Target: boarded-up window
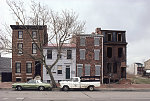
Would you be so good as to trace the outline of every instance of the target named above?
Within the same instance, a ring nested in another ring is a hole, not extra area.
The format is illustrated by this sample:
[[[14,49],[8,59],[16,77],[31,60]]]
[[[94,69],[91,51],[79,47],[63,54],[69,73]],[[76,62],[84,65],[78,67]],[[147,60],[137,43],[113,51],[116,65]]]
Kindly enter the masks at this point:
[[[81,77],[82,75],[83,68],[83,64],[77,64],[77,77]]]
[[[113,66],[113,73],[117,73],[117,63],[114,63]]]
[[[59,65],[57,67],[57,74],[62,74],[62,67],[63,66]]]
[[[120,59],[123,55],[123,48],[118,48],[118,56]]]
[[[80,39],[80,46],[85,46],[85,39],[86,38],[82,37]]]
[[[99,38],[94,38],[94,44],[95,46],[99,46]]]
[[[98,65],[95,65],[95,76],[100,76],[100,67],[102,66]]]
[[[96,49],[95,51],[94,49],[94,58],[95,60],[99,60],[99,58],[100,50]]]
[[[110,67],[112,67],[111,64],[112,63],[107,63],[107,73],[111,73],[112,68]]]
[[[85,64],[85,76],[90,76],[90,65],[89,64]]]
[[[85,49],[80,49],[80,59],[85,59]]]
[[[110,58],[112,57],[112,47],[107,47],[107,57]]]

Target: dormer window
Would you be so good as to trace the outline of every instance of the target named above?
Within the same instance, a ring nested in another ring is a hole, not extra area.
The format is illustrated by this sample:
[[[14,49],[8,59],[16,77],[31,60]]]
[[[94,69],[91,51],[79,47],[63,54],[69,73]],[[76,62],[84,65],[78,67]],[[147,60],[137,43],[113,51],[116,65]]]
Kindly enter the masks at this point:
[[[118,33],[117,37],[117,41],[120,42],[122,41],[122,34],[120,33]]]
[[[112,41],[112,35],[113,34],[109,33],[107,35],[107,41]]]

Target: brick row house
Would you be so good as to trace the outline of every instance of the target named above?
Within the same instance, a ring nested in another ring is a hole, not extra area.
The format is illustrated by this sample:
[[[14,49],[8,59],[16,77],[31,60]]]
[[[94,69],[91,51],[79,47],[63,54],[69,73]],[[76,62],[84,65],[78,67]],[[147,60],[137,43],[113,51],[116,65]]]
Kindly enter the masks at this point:
[[[48,37],[47,36],[47,26],[25,25],[26,26],[20,25],[10,25],[10,26],[12,29],[12,82],[23,82],[27,81],[32,78],[33,78],[38,75],[42,78],[43,70],[43,66],[41,62],[38,59],[41,55],[39,50],[37,50],[37,47],[35,43],[37,43],[39,47],[39,45],[43,45],[47,44]],[[38,60],[33,59],[32,57],[36,58]]]
[[[101,28],[96,28],[96,31],[91,34],[82,34],[74,35],[71,40],[70,44],[67,45],[72,47],[64,47],[63,50],[64,53],[62,57],[54,68],[53,74],[57,81],[69,79],[71,77],[76,76],[80,77],[81,76],[100,76],[100,79],[102,83],[108,83],[109,78],[111,78],[111,81],[117,81],[121,79],[122,78],[126,78],[126,44],[127,46],[126,40],[125,31],[111,30],[101,30]],[[31,54],[36,57],[39,57],[39,51],[37,51],[31,38],[27,33],[27,31],[23,26],[17,25],[10,25],[13,30],[12,39],[13,48],[12,59],[12,80],[13,82],[18,81],[23,81],[23,82],[36,76],[36,75],[40,75],[43,81],[43,75],[45,81],[50,82],[50,78],[49,78],[45,68],[41,65],[43,64],[38,61],[34,61],[31,57],[24,53],[24,51]],[[43,54],[48,56],[46,59],[48,65],[52,65],[50,64],[56,59],[57,55],[57,53],[53,46],[49,46],[47,42],[47,30],[46,26],[38,26],[40,33],[40,38],[35,37],[35,41],[40,42],[42,42],[45,47],[43,49]],[[32,36],[35,36],[37,26],[33,26],[25,25],[28,29]],[[71,51],[71,55],[72,57],[71,59],[67,59],[67,53]],[[76,44],[73,47],[72,44]]]

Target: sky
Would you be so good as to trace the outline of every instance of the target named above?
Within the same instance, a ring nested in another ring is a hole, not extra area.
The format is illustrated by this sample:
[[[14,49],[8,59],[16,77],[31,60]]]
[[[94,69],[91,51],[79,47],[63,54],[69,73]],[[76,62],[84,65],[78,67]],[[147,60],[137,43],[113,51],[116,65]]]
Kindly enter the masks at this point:
[[[140,62],[142,63],[150,58],[150,44],[149,46],[150,40],[150,19],[149,21],[150,15],[150,0],[34,0],[40,2],[43,4],[47,5],[47,6],[55,11],[61,12],[63,10],[72,10],[76,12],[79,16],[79,20],[87,22],[86,23],[85,33],[90,34],[90,33],[95,31],[95,28],[99,27],[103,30],[107,29],[110,30],[125,30],[126,32],[126,37],[128,45],[127,46],[127,64],[129,65],[135,62]],[[6,0],[0,0],[0,28],[3,28],[3,24],[7,23],[9,25],[15,24],[14,18],[13,18],[8,6],[7,7]],[[30,0],[25,0],[25,3],[28,4]],[[15,0],[13,1],[17,1],[19,0]]]

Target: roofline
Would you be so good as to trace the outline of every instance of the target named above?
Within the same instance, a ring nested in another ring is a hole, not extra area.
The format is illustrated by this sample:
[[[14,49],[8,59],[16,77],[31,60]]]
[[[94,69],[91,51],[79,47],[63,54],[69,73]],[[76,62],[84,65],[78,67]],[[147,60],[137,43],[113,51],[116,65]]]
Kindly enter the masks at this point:
[[[38,30],[36,29],[41,30],[48,27],[45,25],[10,25],[10,26],[13,30],[16,29],[33,29]]]
[[[124,30],[100,30],[102,31],[106,31],[117,32],[127,32]]]
[[[103,37],[105,35],[99,34],[76,34],[76,36],[85,36],[98,37]]]

